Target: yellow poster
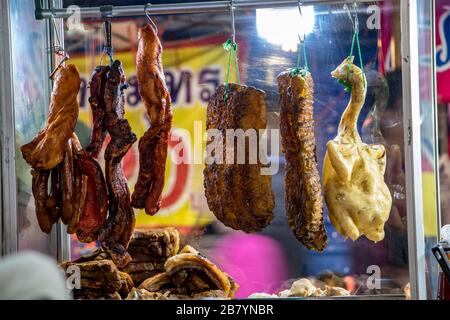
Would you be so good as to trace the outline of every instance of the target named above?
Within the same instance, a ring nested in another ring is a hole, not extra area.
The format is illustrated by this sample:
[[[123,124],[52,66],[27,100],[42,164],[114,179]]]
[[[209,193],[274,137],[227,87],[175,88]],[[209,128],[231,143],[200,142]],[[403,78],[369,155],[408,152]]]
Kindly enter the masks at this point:
[[[154,216],[147,216],[143,210],[135,210],[138,227],[174,225],[180,227],[201,227],[214,219],[207,206],[203,185],[203,157],[205,129],[206,105],[218,85],[224,81],[228,62],[228,54],[221,45],[227,39],[223,37],[206,37],[196,40],[163,43],[163,63],[167,86],[171,92],[173,115],[173,126],[170,138],[162,203],[160,211]],[[131,50],[114,53],[114,59],[119,59],[123,64],[129,87],[125,90],[126,98],[125,116],[139,139],[148,128],[145,107],[139,96],[135,67],[135,51]],[[89,94],[88,83],[95,64],[100,62],[100,56],[86,56],[72,57],[71,62],[78,66],[82,80],[82,88],[80,94],[80,107],[79,124],[77,128],[82,143],[88,143],[92,121],[92,113],[88,102]],[[132,193],[138,174],[138,143],[136,142],[123,160],[123,168]],[[179,144],[183,144],[184,163],[174,164],[171,158],[172,153],[180,150]],[[234,79],[234,71],[232,67],[230,79]],[[103,163],[103,153],[99,157]],[[105,144],[109,142],[108,137]]]

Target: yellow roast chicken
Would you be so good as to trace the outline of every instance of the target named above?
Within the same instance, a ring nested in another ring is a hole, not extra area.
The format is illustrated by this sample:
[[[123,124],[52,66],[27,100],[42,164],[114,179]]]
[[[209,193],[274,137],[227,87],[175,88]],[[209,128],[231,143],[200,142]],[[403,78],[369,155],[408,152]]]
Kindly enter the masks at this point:
[[[384,176],[386,165],[386,153],[383,145],[370,145],[363,142],[357,130],[357,120],[366,97],[367,83],[361,69],[353,64],[353,56],[345,59],[330,75],[351,88],[350,100],[341,118],[336,139],[328,141],[323,170],[323,187],[330,220],[339,233],[354,240],[363,235],[375,242],[381,241],[384,237],[384,225],[388,218],[392,202],[390,191],[384,181]]]

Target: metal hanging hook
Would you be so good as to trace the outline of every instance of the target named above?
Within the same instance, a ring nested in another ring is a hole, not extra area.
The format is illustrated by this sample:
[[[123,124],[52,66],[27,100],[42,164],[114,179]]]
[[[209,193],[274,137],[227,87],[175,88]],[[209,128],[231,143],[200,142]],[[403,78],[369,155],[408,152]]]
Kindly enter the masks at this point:
[[[150,16],[147,11],[150,6],[152,5],[151,3],[147,3],[144,8],[144,12],[150,24],[154,30],[156,34],[158,33],[158,29],[155,23]]]
[[[356,0],[353,4],[354,16],[354,31],[355,33],[359,33],[359,27],[358,10],[358,6],[356,2]]]
[[[354,33],[359,33],[359,22],[357,10],[358,10],[358,6],[356,2],[353,2],[353,14],[347,4],[344,4],[344,8],[346,11],[348,16],[351,21]]]
[[[306,32],[304,23],[305,23],[304,19],[303,18],[302,10],[301,5],[302,7],[301,0],[298,1],[298,6],[300,17],[300,18],[302,25],[302,35],[298,34],[298,36],[300,43],[304,43],[306,36]]]
[[[235,17],[234,12],[235,8],[234,4],[234,0],[230,0],[230,14],[231,18],[232,34],[232,38],[233,46],[236,43],[235,38],[236,34],[235,27]]]
[[[112,62],[112,54],[113,50],[112,45],[112,29],[111,20],[113,8],[114,7],[109,5],[107,6],[101,6],[100,9],[101,14],[104,21],[105,41],[106,43],[104,47],[104,51],[110,58],[110,62]]]
[[[62,58],[61,60],[49,76],[50,79],[53,79],[54,76],[61,66],[69,59],[69,55],[66,53],[62,44],[60,38],[54,15],[52,14],[51,18],[50,18],[54,32],[56,40],[56,45],[47,48],[48,53],[53,53],[58,56],[61,56]]]

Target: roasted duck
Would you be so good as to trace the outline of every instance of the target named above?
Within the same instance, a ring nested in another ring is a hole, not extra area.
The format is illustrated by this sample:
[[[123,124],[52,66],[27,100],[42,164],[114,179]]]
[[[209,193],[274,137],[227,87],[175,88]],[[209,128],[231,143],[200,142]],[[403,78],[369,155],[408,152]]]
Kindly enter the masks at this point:
[[[325,156],[323,172],[323,186],[330,219],[338,232],[345,236],[355,240],[363,234],[369,239],[375,242],[381,241],[384,237],[384,225],[388,218],[392,202],[390,191],[384,181],[384,176],[386,164],[386,153],[383,145],[368,145],[363,142],[357,130],[357,119],[365,101],[367,85],[363,71],[353,64],[353,57],[348,57],[330,74],[335,78],[347,83],[351,88],[351,94],[350,101],[341,118],[336,138],[327,143],[327,151]]]
[[[66,66],[61,66],[56,75],[55,82],[52,94],[47,124],[45,128],[39,132],[31,142],[22,146],[21,149],[23,156],[27,163],[35,170],[48,170],[53,168],[63,161],[64,152],[67,142],[72,135],[78,118],[79,108],[77,97],[80,88],[81,80],[77,68],[71,63]]]
[[[286,161],[285,170],[285,203],[288,222],[298,240],[304,244],[307,248],[322,251],[328,242],[323,219],[321,186],[316,155],[316,148],[314,132],[313,107],[314,84],[310,73],[306,71],[295,75],[290,70],[282,73],[278,76],[278,86],[279,90],[281,115],[280,124],[283,149]]]
[[[230,83],[227,94],[227,102],[225,102],[225,85],[220,85],[209,103],[207,109],[207,130],[214,129],[221,133],[220,137],[208,136],[207,145],[207,152],[211,150],[218,153],[207,157],[204,172],[204,181],[205,193],[209,208],[222,223],[234,229],[249,232],[259,231],[266,227],[273,219],[274,195],[271,189],[271,176],[261,174],[261,169],[266,165],[261,163],[261,157],[253,164],[249,163],[250,157],[258,157],[260,149],[258,129],[266,129],[267,122],[266,115],[265,92],[254,88]],[[242,153],[246,156],[245,163],[239,165],[237,160],[239,151],[235,152],[231,150],[227,151],[225,138],[227,129],[238,130],[256,130],[256,142],[253,150],[248,150],[252,147],[246,142],[251,139],[244,139],[245,149]],[[218,156],[220,162],[213,159]],[[221,143],[224,148],[219,148]]]
[[[125,99],[123,91],[125,87],[125,76],[123,71],[121,62],[117,60],[111,65],[106,82],[104,98],[106,108],[105,123],[106,128],[111,138],[105,152],[105,172],[109,198],[109,215],[100,233],[99,237],[103,247],[110,255],[117,266],[122,267],[126,265],[131,261],[131,257],[127,251],[128,245],[134,229],[135,219],[133,209],[130,202],[130,194],[127,183],[123,173],[121,161],[136,140],[136,136],[131,130],[129,123],[124,117],[124,109]]]
[[[139,40],[136,60],[137,68],[137,76],[139,87],[139,92],[145,104],[148,118],[150,122],[150,127],[143,136],[139,139],[139,174],[132,197],[132,205],[136,208],[145,208],[145,212],[150,215],[157,213],[160,207],[165,176],[165,168],[168,144],[168,138],[172,123],[171,102],[170,94],[166,86],[161,59],[162,47],[159,39],[154,29],[149,25],[139,31]]]

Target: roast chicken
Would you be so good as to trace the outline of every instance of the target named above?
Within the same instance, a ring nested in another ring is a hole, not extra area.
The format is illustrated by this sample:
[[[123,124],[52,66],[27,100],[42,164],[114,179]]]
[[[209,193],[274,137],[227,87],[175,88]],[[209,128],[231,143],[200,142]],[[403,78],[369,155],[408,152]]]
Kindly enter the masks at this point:
[[[367,82],[361,69],[353,64],[353,57],[349,56],[331,74],[333,78],[339,79],[352,89],[350,100],[341,118],[336,138],[328,142],[323,169],[323,187],[330,220],[338,232],[344,236],[355,240],[362,235],[375,242],[381,241],[384,237],[384,225],[388,218],[392,202],[391,194],[384,180],[384,176],[386,165],[386,153],[383,145],[367,144],[363,142],[357,130],[357,120],[365,100],[367,88]]]

